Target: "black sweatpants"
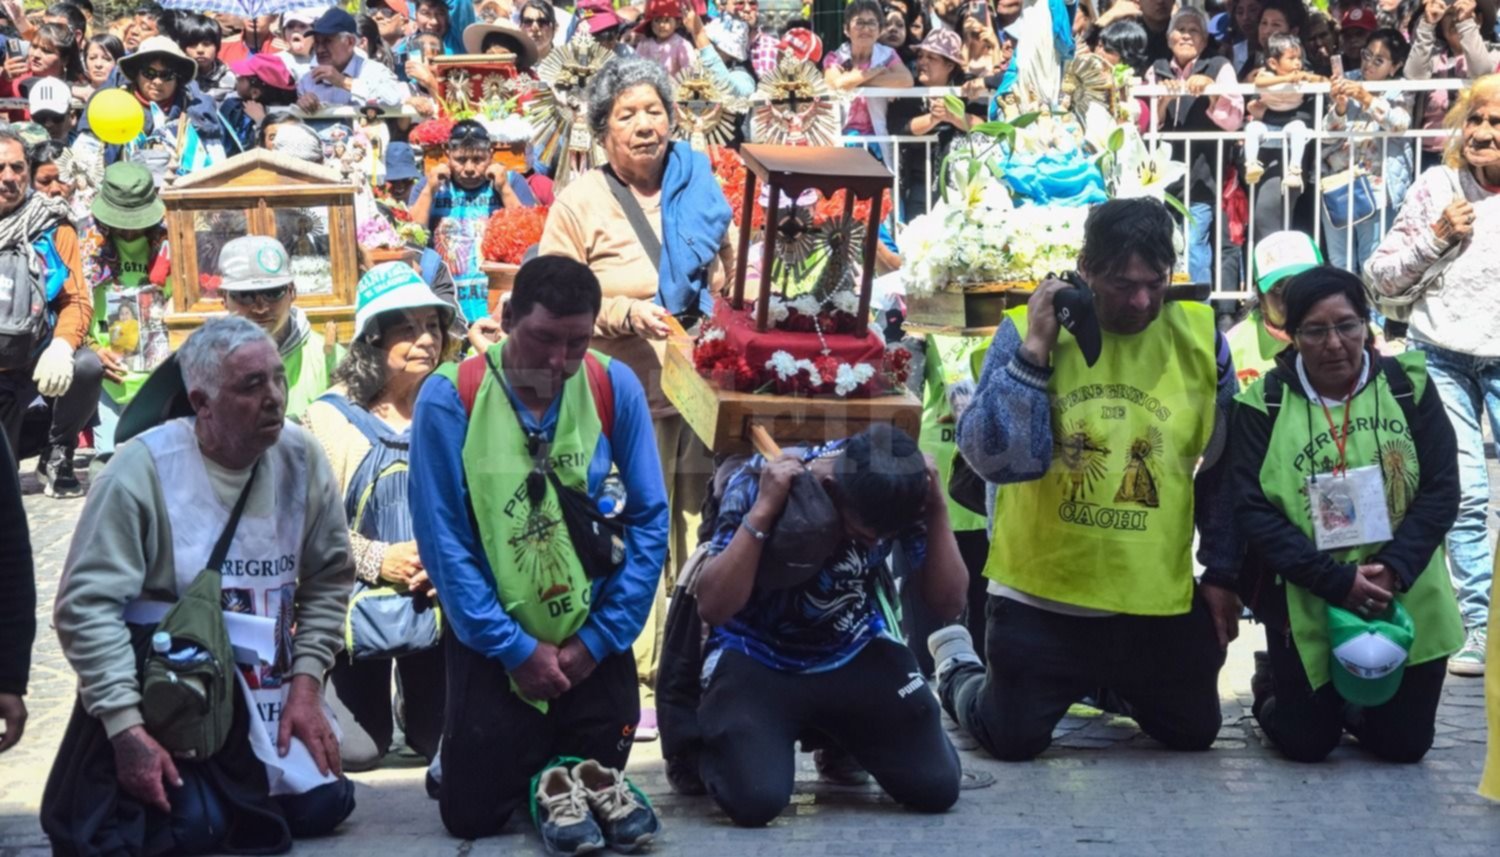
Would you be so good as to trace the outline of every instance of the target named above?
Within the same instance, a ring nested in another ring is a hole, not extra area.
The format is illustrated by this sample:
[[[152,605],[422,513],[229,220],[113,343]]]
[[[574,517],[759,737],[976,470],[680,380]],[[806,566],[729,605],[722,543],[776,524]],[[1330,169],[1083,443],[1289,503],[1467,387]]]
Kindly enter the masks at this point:
[[[327,699],[338,716],[343,735],[341,754],[345,770],[360,771],[376,768],[391,747],[394,731],[392,684],[393,666],[397,682],[395,703],[402,713],[401,719],[407,746],[430,761],[436,754],[442,732],[446,681],[443,651],[445,642],[431,649],[395,659],[350,660],[347,651],[339,654],[329,675]]]
[[[57,446],[70,451],[76,448],[78,435],[93,419],[97,409],[103,381],[103,365],[95,352],[86,347],[74,351],[74,377],[69,389],[62,396],[46,400],[51,409],[51,422],[47,439],[47,446]],[[21,429],[28,408],[39,394],[33,376],[34,364],[18,370],[0,373],[0,426],[6,434],[17,459],[25,458],[38,452],[21,444]]]
[[[720,656],[698,710],[704,745],[700,770],[709,794],[736,825],[764,826],[788,805],[794,786],[795,742],[808,731],[822,734],[856,759],[894,800],[918,811],[943,812],[958,799],[960,774],[958,758],[941,725],[940,710],[909,650],[893,641],[874,640],[846,665],[826,673],[796,674],[774,670],[737,651],[726,651]]]
[[[511,691],[509,677],[503,665],[476,652],[451,637],[447,652],[447,697],[441,753],[440,813],[445,826],[454,837],[472,839],[497,833],[517,808],[526,807],[531,778],[554,756],[570,756],[593,759],[610,768],[623,769],[628,760],[640,711],[636,667],[631,651],[606,657],[585,681],[549,703],[546,715]]]
[[[933,615],[921,593],[921,585],[908,565],[905,551],[895,550],[891,556],[893,572],[902,581],[901,598],[903,632],[924,676],[931,677],[935,669],[926,643],[932,633],[949,624],[948,620]],[[984,640],[986,620],[984,606],[988,581],[983,572],[989,551],[990,541],[985,531],[981,529],[954,533],[969,579],[966,607],[962,622],[969,630],[973,639],[980,642]]]
[[[1004,761],[1027,761],[1044,751],[1051,743],[1053,730],[1072,704],[1084,696],[1109,690],[1148,735],[1176,750],[1208,750],[1222,723],[1217,680],[1224,658],[1207,605],[1195,591],[1191,611],[1178,616],[1158,617],[1119,615],[1104,617],[1075,617],[1040,609],[998,595],[987,598],[986,666],[962,665],[945,674],[938,690],[945,709],[992,755]]]
[[[1258,710],[1256,718],[1267,735],[1287,759],[1304,762],[1318,762],[1326,758],[1338,744],[1346,727],[1368,751],[1391,762],[1412,763],[1420,761],[1431,747],[1435,736],[1435,719],[1446,674],[1446,658],[1406,667],[1396,696],[1381,706],[1351,710],[1330,682],[1315,691],[1310,686],[1298,649],[1288,633],[1267,628],[1267,646],[1273,677],[1273,693]]]

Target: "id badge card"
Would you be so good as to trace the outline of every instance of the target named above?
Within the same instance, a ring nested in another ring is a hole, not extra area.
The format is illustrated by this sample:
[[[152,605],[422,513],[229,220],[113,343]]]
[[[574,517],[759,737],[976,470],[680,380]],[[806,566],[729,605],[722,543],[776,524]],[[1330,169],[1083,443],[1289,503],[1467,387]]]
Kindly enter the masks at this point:
[[[1340,475],[1326,474],[1308,478],[1307,484],[1317,549],[1326,551],[1386,542],[1393,537],[1381,469],[1377,464],[1351,469]]]

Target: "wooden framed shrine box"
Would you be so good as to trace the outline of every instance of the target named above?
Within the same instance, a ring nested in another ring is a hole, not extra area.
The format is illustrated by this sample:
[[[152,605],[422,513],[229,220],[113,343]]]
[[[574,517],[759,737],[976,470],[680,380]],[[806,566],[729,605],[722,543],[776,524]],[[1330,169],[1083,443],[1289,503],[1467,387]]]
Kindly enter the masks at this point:
[[[340,342],[351,339],[359,268],[354,205],[356,186],[337,170],[257,148],[203,170],[176,179],[161,190],[173,260],[170,281],[173,296],[166,323],[173,348],[207,319],[225,312],[220,292],[219,251],[232,239],[252,234],[276,237],[288,250],[297,291],[295,302],[318,330],[329,321],[336,322]]]
[[[921,403],[905,388],[882,395],[842,398],[831,396],[793,396],[723,390],[697,372],[693,357],[694,340],[679,332],[669,339],[663,370],[663,390],[701,440],[718,455],[753,452],[750,426],[758,423],[781,445],[810,444],[852,435],[877,422],[893,424],[915,438],[920,430]],[[891,188],[892,174],[865,149],[747,144],[739,150],[746,167],[744,199],[731,297],[715,309],[715,322],[749,313],[746,322],[755,335],[787,337],[786,331],[776,330],[769,317],[769,300],[757,300],[753,310],[745,304],[745,284],[753,231],[752,218],[760,182],[770,187],[765,223],[777,224],[781,198],[796,199],[803,191],[816,190],[829,197],[844,190],[843,222],[852,225],[856,201],[871,200],[862,250],[855,331],[848,335],[829,335],[821,342],[825,355],[835,339],[858,342],[872,336],[868,323],[873,290],[873,276],[882,194]],[[776,228],[766,228],[763,237],[761,271],[772,271],[780,234]],[[822,335],[808,333],[807,348],[816,348]],[[775,284],[761,283],[762,295],[771,293]]]

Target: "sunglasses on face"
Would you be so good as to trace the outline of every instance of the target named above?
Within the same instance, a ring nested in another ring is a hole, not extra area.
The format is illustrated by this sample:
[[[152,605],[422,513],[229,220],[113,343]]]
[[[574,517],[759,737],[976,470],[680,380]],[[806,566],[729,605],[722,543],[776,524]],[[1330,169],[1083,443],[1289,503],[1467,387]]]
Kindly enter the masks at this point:
[[[266,304],[273,304],[282,300],[287,294],[290,289],[289,285],[267,289],[247,291],[227,291],[226,295],[237,304],[248,306],[261,303]]]
[[[178,76],[175,70],[152,67],[146,67],[139,72],[139,76],[144,79],[150,81],[173,81],[177,80]]]
[[[547,27],[552,26],[550,21],[543,17],[531,17],[523,16],[521,21],[524,26],[533,27]]]

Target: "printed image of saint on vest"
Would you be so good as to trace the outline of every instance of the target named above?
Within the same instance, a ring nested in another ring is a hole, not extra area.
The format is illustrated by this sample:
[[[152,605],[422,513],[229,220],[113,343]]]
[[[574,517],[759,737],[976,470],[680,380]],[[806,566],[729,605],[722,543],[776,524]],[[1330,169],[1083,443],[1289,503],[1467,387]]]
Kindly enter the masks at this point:
[[[1160,462],[1163,444],[1162,433],[1154,426],[1148,426],[1145,436],[1134,439],[1129,449],[1128,459],[1120,486],[1114,498],[1116,503],[1132,503],[1156,509],[1159,505],[1156,478],[1151,468]]]
[[[1054,424],[1061,427],[1054,444],[1054,455],[1063,468],[1060,477],[1067,502],[1089,502],[1086,493],[1092,493],[1095,482],[1103,478],[1106,472],[1105,458],[1111,451],[1087,423],[1081,420],[1067,425],[1055,419]]]
[[[508,541],[513,552],[514,566],[531,584],[539,604],[570,593],[570,556],[572,551],[571,542],[567,539],[560,508],[555,496],[543,486],[539,491],[530,484],[540,475],[536,474],[529,478],[521,493],[543,495],[534,502],[528,501],[529,510],[523,528]]]
[[[1406,512],[1415,498],[1419,480],[1419,476],[1409,464],[1415,457],[1414,447],[1406,437],[1386,441],[1381,446],[1375,463],[1381,466],[1390,518],[1394,523],[1404,519]]]

